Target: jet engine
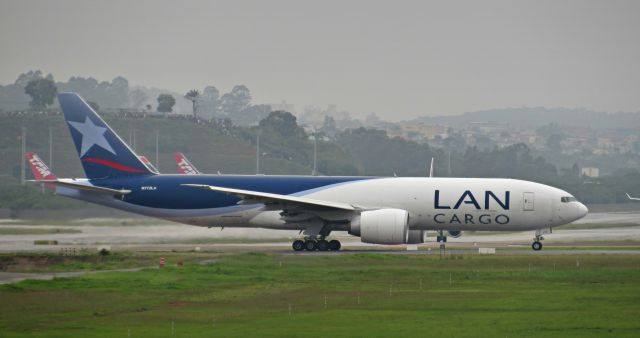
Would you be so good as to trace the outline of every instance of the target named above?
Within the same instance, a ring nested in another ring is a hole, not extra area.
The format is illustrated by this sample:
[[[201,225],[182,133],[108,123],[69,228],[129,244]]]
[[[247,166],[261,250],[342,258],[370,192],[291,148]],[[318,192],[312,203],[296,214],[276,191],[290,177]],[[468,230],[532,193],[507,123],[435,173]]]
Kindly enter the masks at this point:
[[[378,244],[404,244],[408,242],[409,231],[408,228],[408,211],[400,209],[380,209],[378,210],[364,211],[360,213],[359,217],[352,219],[349,233],[353,235],[360,236],[362,242]]]
[[[457,238],[461,236],[462,236],[463,232],[464,231],[458,230],[448,230],[448,234],[450,237]]]
[[[409,232],[407,244],[417,244],[424,243],[425,241],[425,237],[426,231],[424,230],[409,230]]]

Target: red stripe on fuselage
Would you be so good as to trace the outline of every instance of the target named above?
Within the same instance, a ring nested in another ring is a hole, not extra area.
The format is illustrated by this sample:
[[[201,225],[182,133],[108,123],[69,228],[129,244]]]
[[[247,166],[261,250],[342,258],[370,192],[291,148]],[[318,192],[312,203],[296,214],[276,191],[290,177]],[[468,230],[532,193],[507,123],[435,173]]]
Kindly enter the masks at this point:
[[[103,165],[117,169],[122,171],[139,173],[143,173],[146,171],[134,168],[133,168],[126,166],[113,162],[102,159],[94,158],[86,158],[81,160],[84,162],[87,162],[100,164]]]

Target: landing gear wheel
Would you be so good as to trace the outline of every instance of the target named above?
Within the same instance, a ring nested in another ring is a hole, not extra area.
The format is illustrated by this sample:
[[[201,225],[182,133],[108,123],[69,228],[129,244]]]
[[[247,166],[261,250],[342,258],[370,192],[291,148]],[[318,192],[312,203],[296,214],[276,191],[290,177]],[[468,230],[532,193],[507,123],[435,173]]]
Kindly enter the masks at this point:
[[[308,251],[314,251],[317,249],[317,245],[316,241],[312,240],[306,240],[304,243],[304,248]]]
[[[442,243],[443,244],[447,242],[447,236],[445,235],[443,230],[438,230],[437,241],[438,243]]]
[[[300,240],[295,240],[292,245],[293,250],[296,251],[301,251],[305,249],[305,245],[304,241]]]
[[[341,247],[341,243],[337,240],[332,240],[328,242],[328,244],[329,250],[334,251],[339,251]]]
[[[328,251],[329,249],[329,242],[323,239],[321,240],[319,240],[316,245],[318,251]]]
[[[531,246],[534,251],[540,251],[542,248],[542,243],[538,241],[535,241]]]

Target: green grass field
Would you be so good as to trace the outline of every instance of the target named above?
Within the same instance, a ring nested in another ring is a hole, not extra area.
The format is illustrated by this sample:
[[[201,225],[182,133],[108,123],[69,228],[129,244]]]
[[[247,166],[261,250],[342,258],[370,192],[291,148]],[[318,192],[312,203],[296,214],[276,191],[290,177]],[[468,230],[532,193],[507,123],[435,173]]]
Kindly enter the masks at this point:
[[[0,226],[0,235],[29,235],[52,234],[62,234],[77,233],[81,233],[82,231],[77,229],[61,228],[38,228],[12,227]]]
[[[165,256],[169,267],[161,269],[151,268],[138,272],[110,272],[50,281],[26,281],[0,287],[0,337],[206,337],[255,336],[266,337],[327,336],[393,337],[412,336],[477,337],[637,337],[640,333],[640,257],[619,255],[545,256],[453,256],[443,260],[433,255],[355,254],[338,256],[255,254],[180,253]],[[127,254],[119,254],[112,260],[128,262]],[[175,267],[176,260],[184,260],[184,267]]]

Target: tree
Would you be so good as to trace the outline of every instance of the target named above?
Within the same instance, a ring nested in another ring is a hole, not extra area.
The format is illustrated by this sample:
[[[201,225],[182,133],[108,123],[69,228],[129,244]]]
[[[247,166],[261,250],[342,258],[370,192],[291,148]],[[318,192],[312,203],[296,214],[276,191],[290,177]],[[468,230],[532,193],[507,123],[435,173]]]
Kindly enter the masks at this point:
[[[52,78],[47,77],[47,78],[29,81],[25,89],[25,93],[29,95],[32,99],[30,103],[31,108],[38,109],[43,109],[47,106],[53,104],[54,99],[57,92],[56,86]]]
[[[107,93],[110,100],[108,103],[113,108],[122,108],[129,104],[129,84],[128,80],[121,76],[117,76],[119,77],[115,77],[109,85]]]
[[[231,92],[223,95],[221,99],[221,104],[223,113],[229,116],[232,116],[239,113],[248,108],[251,102],[251,94],[249,90],[246,86],[242,85],[235,85]]]
[[[199,103],[200,111],[208,115],[211,117],[216,116],[220,114],[220,94],[217,88],[213,86],[206,86],[203,92]]]
[[[173,107],[176,103],[175,99],[172,95],[166,94],[160,94],[157,98],[158,105],[157,110],[158,112],[169,113],[167,112],[172,112]]]
[[[335,134],[337,131],[337,126],[334,118],[328,115],[324,117],[323,125],[320,129],[327,134]]]
[[[14,84],[23,88],[27,86],[28,83],[34,80],[37,80],[45,78],[43,75],[42,71],[39,70],[33,71],[32,70],[25,73],[21,73],[15,81]],[[53,80],[53,76],[49,73],[46,77],[47,78],[51,78],[49,79]]]
[[[143,90],[139,89],[134,89],[129,93],[129,97],[131,108],[135,109],[139,109],[143,108],[144,105],[147,100],[147,96]]]
[[[271,111],[271,106],[267,105],[251,105],[245,109],[239,114],[232,117],[232,121],[237,125],[241,126],[256,125],[261,120],[268,116]]]
[[[270,129],[278,133],[282,136],[286,138],[292,137],[296,137],[307,138],[303,128],[297,125],[297,118],[289,112],[281,111],[274,111],[270,112],[268,116],[259,122],[259,126],[264,129]]]
[[[192,109],[193,117],[197,119],[197,102],[200,95],[199,91],[195,89],[192,89],[185,94],[185,98],[191,101],[192,103]]]

